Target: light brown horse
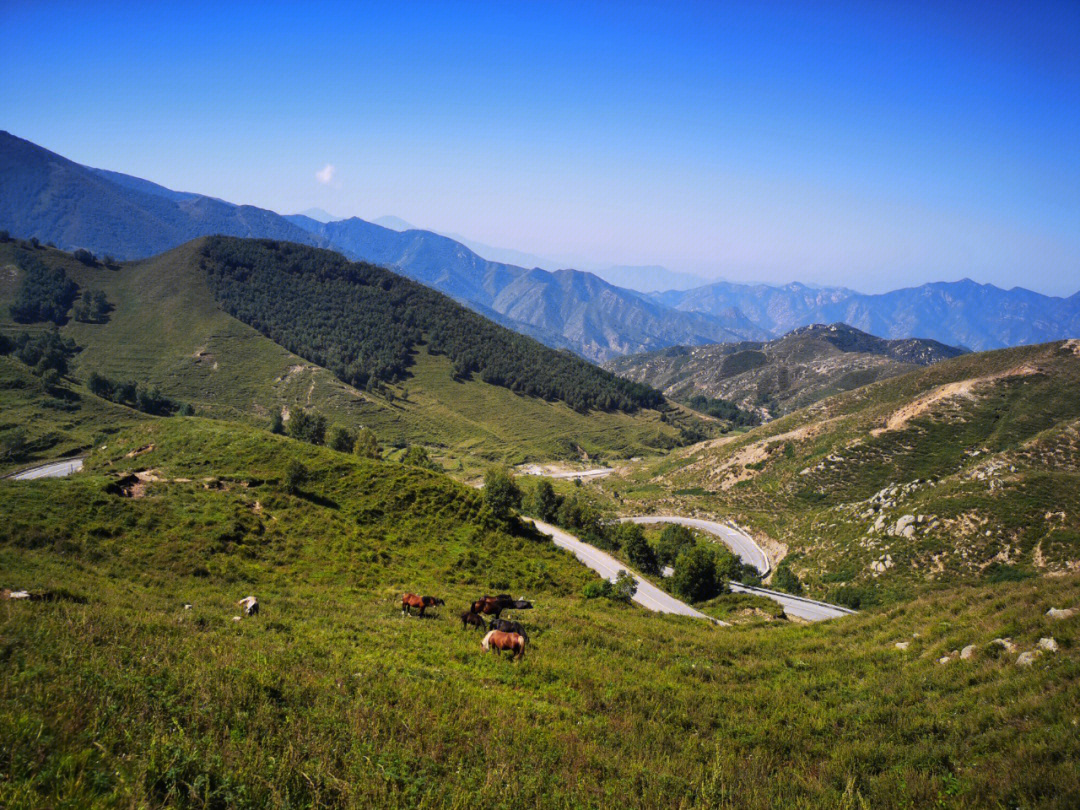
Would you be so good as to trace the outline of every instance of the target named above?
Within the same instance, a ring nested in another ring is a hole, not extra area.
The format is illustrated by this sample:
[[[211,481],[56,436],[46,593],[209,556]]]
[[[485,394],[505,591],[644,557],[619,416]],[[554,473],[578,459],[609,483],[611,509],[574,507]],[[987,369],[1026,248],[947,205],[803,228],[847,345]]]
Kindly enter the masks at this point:
[[[501,657],[501,651],[508,650],[513,653],[512,660],[523,658],[526,644],[525,639],[517,633],[510,633],[494,630],[487,633],[481,642],[483,651],[493,651]]]
[[[446,604],[441,598],[429,596],[421,596],[411,593],[405,593],[402,598],[402,611],[403,615],[410,615],[410,608],[418,608],[420,617],[423,617],[426,608],[440,606]]]

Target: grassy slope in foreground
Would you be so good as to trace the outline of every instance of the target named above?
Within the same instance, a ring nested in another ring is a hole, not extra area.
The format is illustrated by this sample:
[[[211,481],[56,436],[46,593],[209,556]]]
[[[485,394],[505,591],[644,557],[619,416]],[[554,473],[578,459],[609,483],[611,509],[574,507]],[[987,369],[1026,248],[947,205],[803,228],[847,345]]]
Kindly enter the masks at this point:
[[[61,329],[84,349],[75,359],[73,374],[85,378],[94,370],[109,377],[159,385],[165,394],[194,405],[201,414],[265,423],[275,408],[311,407],[327,415],[331,425],[372,427],[385,444],[423,443],[470,466],[480,460],[520,461],[531,458],[574,457],[579,447],[590,454],[627,457],[674,445],[680,431],[655,411],[579,413],[562,403],[524,396],[479,380],[455,381],[448,358],[432,356],[421,346],[405,383],[390,387],[394,400],[345,385],[328,371],[299,358],[220,310],[197,267],[198,241],[145,261],[123,264],[116,270],[82,265],[64,252],[44,249],[34,252],[46,264],[58,264],[84,289],[102,289],[115,307],[107,324],[69,323]],[[15,265],[16,244],[0,244],[0,330],[11,333],[28,328],[11,322],[7,308],[17,289],[20,272]]]
[[[598,485],[619,492],[641,508],[732,517],[788,546],[793,564],[817,596],[835,597],[837,591],[858,589],[865,601],[899,596],[928,582],[1075,571],[1080,567],[1080,380],[1080,344],[1074,341],[968,355],[826,400],[733,439],[708,442],[674,454],[638,473],[633,481],[613,479]]]
[[[1075,806],[1080,797],[1078,714],[1080,619],[1049,620],[1044,611],[1080,602],[1078,577],[958,589],[893,609],[809,627],[715,628],[690,619],[654,615],[575,597],[589,574],[549,544],[492,530],[475,493],[424,471],[362,460],[226,424],[177,417],[134,428],[91,457],[87,472],[66,480],[0,483],[0,565],[6,585],[63,589],[80,600],[0,604],[0,804],[7,806],[153,805],[158,806],[606,807]],[[461,631],[454,614],[477,592],[499,588],[529,594],[537,608],[524,615],[534,642],[518,664],[479,654],[479,633]],[[396,599],[404,588],[443,594],[449,603],[437,620],[401,619]],[[1062,648],[1023,668],[989,641],[1008,635],[1025,651],[1050,634]],[[118,473],[149,468],[157,478],[140,499],[122,499],[106,490]],[[290,458],[300,458],[313,474],[300,497],[282,493],[279,481]],[[235,601],[253,592],[263,601],[261,616],[234,624]],[[979,645],[975,659],[940,666],[935,659],[970,643]],[[130,459],[125,454],[150,442],[155,449]]]

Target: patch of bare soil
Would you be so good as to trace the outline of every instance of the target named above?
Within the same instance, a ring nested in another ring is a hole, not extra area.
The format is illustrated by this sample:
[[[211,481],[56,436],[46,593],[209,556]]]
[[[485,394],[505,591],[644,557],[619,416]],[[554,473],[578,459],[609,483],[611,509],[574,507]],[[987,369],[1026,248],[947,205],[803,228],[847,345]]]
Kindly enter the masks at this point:
[[[902,429],[911,420],[927,412],[936,404],[948,399],[961,397],[974,399],[973,389],[977,386],[999,380],[1013,377],[1030,376],[1041,372],[1039,368],[1026,364],[1002,372],[945,384],[934,389],[895,411],[888,417],[884,426],[871,430],[871,435],[878,436],[886,432]]]
[[[124,457],[127,458],[133,458],[155,450],[155,444],[148,444],[127,453]]]

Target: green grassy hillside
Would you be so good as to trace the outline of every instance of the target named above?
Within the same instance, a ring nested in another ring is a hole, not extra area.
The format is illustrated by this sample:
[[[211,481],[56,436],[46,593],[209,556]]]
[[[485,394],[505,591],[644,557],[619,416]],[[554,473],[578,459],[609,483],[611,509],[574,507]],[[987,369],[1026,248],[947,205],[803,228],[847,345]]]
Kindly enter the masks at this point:
[[[600,485],[640,508],[693,511],[733,518],[778,542],[773,557],[785,553],[815,595],[871,601],[893,599],[930,583],[1060,574],[1080,568],[1080,351],[1075,340],[966,356],[837,396],[739,436],[703,443],[641,469],[627,480],[613,479]]]
[[[1080,619],[1050,620],[1046,609],[1080,604],[1079,577],[962,588],[834,623],[723,628],[577,596],[591,575],[545,541],[497,529],[477,493],[436,474],[387,462],[371,462],[238,426],[198,418],[151,419],[118,435],[90,456],[87,472],[62,480],[0,483],[0,586],[52,591],[54,601],[0,603],[0,804],[9,807],[163,806],[186,807],[750,807],[1075,806],[1080,794],[1077,733]],[[455,615],[474,595],[497,589],[529,596],[537,607],[523,614],[534,642],[518,664],[480,654],[478,633],[462,631]],[[396,600],[404,589],[443,595],[449,604],[431,620],[402,619]],[[1050,635],[1061,648],[1022,668],[1014,659]],[[311,473],[297,495],[286,492],[281,481],[292,459]],[[262,614],[234,623],[237,599],[257,594]],[[971,643],[976,657],[940,665],[937,659]],[[1001,635],[1018,645],[1012,654],[989,642]]]
[[[474,379],[455,379],[453,364],[445,355],[431,356],[424,345],[414,347],[411,365],[402,381],[380,387],[380,392],[360,391],[342,382],[330,372],[291,353],[219,309],[198,266],[199,243],[192,243],[149,260],[109,267],[82,265],[68,254],[50,249],[33,251],[46,265],[62,267],[83,289],[102,289],[113,308],[105,324],[70,321],[60,329],[83,348],[73,362],[73,378],[83,381],[93,370],[112,379],[128,379],[159,386],[165,394],[194,405],[199,414],[264,424],[278,408],[311,407],[325,414],[331,423],[351,428],[370,426],[385,444],[401,446],[411,443],[427,444],[453,468],[462,463],[467,470],[489,460],[519,461],[538,458],[576,457],[581,453],[626,457],[676,445],[681,432],[676,422],[689,424],[694,420],[674,410],[669,417],[655,410],[578,412],[562,402],[517,394],[505,387]],[[12,323],[8,311],[20,284],[17,243],[0,244],[0,334],[46,328]]]

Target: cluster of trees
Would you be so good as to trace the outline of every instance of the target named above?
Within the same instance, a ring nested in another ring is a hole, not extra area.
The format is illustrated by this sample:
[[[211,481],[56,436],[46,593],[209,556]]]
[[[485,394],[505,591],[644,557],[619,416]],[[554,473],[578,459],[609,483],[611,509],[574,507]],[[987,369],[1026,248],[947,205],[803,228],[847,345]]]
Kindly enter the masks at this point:
[[[33,373],[40,377],[48,390],[52,390],[59,384],[60,378],[68,372],[70,359],[77,353],[78,347],[72,339],[61,336],[55,329],[34,335],[22,333],[10,339],[0,334],[0,354],[12,354],[22,362],[31,367]]]
[[[629,603],[637,591],[637,583],[634,577],[623,569],[617,573],[614,583],[608,580],[595,581],[587,583],[583,591],[584,597],[590,599],[604,597],[616,602]]]
[[[79,301],[74,310],[74,316],[77,321],[91,323],[105,323],[108,319],[108,314],[112,308],[104,292],[100,290],[88,290],[83,292]]]
[[[34,323],[46,321],[61,325],[67,321],[67,314],[78,293],[78,287],[66,274],[62,268],[46,266],[39,258],[20,250],[16,262],[22,273],[22,279],[14,302],[9,308],[11,316],[17,323]]]
[[[161,393],[157,387],[139,385],[133,381],[114,381],[96,372],[92,372],[87,381],[87,387],[95,395],[114,402],[131,407],[151,415],[168,416],[176,415],[185,416],[192,415],[193,410],[190,404],[177,401]]]
[[[573,532],[590,544],[619,555],[631,566],[646,575],[657,576],[669,565],[675,573],[665,582],[676,594],[693,601],[704,601],[726,592],[729,580],[760,585],[760,576],[754,567],[744,563],[726,547],[712,542],[699,542],[692,531],[686,527],[674,524],[666,525],[654,545],[650,543],[639,524],[605,521],[596,507],[585,497],[576,493],[564,496],[556,493],[550,481],[541,478],[532,489],[521,498],[521,506],[525,512]]]
[[[227,312],[293,352],[332,371],[339,378],[355,387],[372,388],[406,378],[414,347],[425,343],[430,353],[447,355],[458,378],[477,377],[521,394],[562,401],[581,412],[592,409],[630,411],[661,406],[664,397],[653,388],[616,377],[567,352],[556,351],[495,324],[437,292],[387,270],[365,263],[351,263],[337,253],[290,243],[213,237],[206,242],[201,264],[218,301]]]
[[[735,426],[752,426],[760,424],[760,419],[756,414],[742,409],[730,401],[718,398],[711,398],[701,394],[696,394],[683,400],[683,404],[700,412],[714,417],[732,422]]]
[[[364,458],[379,459],[381,455],[376,435],[371,429],[363,428],[355,432],[339,426],[327,433],[327,421],[324,415],[317,412],[303,409],[296,409],[291,414],[287,424],[281,411],[275,412],[271,422],[271,432],[284,435],[316,445],[325,445],[339,452],[354,453]]]

